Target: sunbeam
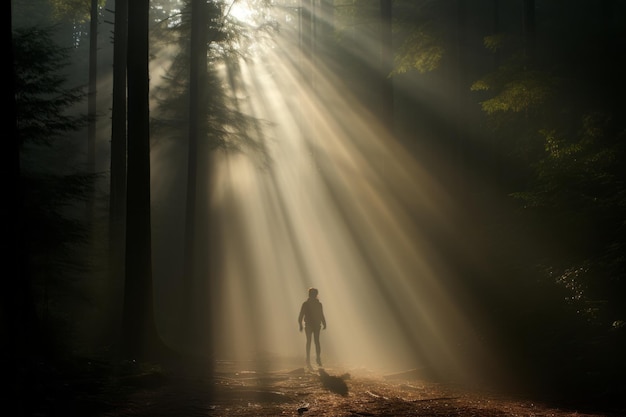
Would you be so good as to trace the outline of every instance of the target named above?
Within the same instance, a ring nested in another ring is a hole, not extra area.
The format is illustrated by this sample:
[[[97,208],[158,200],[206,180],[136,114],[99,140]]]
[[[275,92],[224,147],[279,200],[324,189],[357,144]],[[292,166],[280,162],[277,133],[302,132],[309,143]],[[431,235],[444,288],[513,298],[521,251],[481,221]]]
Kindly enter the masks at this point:
[[[215,342],[217,359],[232,360],[276,361],[304,364],[304,336],[299,334],[296,319],[308,287],[318,287],[329,327],[322,334],[322,356],[326,366],[397,371],[416,368],[429,375],[467,380],[485,372],[485,363],[498,360],[476,331],[478,317],[460,296],[436,243],[453,238],[460,218],[450,196],[376,120],[375,116],[356,102],[342,83],[320,64],[308,61],[289,37],[283,37],[270,48],[257,51],[256,59],[239,62],[241,84],[233,94],[243,96],[242,109],[261,122],[255,134],[262,143],[270,163],[261,169],[252,157],[241,154],[220,154],[214,163],[214,180],[211,203],[219,226],[220,265],[214,282]]]
[[[626,1],[238,0],[12,0],[5,3],[7,54],[12,71],[6,91],[8,119],[4,211],[7,269],[2,317],[3,355],[12,407],[21,415],[162,416],[394,415],[473,416],[481,415],[626,416],[626,226],[626,82],[618,63],[626,44]]]
[[[250,24],[252,23],[254,12],[249,4],[247,0],[232,0],[228,7],[227,13],[232,17],[241,22]]]

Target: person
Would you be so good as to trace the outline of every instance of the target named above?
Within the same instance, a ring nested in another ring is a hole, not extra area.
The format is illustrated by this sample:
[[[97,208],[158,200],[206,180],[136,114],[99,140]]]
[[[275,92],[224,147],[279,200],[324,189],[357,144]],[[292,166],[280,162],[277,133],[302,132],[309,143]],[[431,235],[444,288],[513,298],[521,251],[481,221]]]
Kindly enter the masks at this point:
[[[310,359],[311,341],[313,337],[315,343],[316,355],[316,361],[319,366],[322,366],[321,357],[320,331],[322,325],[324,330],[326,327],[326,321],[324,316],[322,303],[318,299],[318,290],[315,288],[308,288],[308,299],[302,304],[298,319],[300,332],[303,332],[303,319],[305,324],[304,328],[306,336],[306,362],[308,367],[311,368]]]

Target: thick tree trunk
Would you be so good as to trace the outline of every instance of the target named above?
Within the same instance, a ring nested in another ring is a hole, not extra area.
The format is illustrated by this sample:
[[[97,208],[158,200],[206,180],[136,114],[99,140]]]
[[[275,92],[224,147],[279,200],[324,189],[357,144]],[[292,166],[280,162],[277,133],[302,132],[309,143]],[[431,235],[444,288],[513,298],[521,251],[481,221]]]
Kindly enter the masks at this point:
[[[535,0],[523,0],[523,19],[524,41],[524,49],[527,62],[531,66],[535,64],[536,54],[536,34],[535,11]]]
[[[500,32],[500,0],[493,0],[493,4],[492,25],[493,23],[492,34],[497,36]],[[495,68],[499,67],[501,59],[501,53],[499,47],[494,54],[494,66]]]
[[[197,244],[197,218],[198,150],[199,141],[206,137],[206,121],[208,116],[207,89],[207,52],[208,30],[208,12],[206,0],[193,0],[191,4],[190,64],[189,95],[189,120],[187,190],[184,247],[184,284],[183,302],[186,309],[183,319],[189,343],[196,344],[200,333],[197,285],[198,281],[196,264]]]
[[[97,73],[97,55],[98,33],[98,0],[91,0],[90,17],[90,31],[89,38],[90,42],[89,49],[89,69],[88,92],[88,144],[87,149],[88,165],[90,172],[95,172],[95,154],[96,132],[96,95]]]
[[[28,265],[28,247],[24,230],[25,226],[20,157],[20,142],[17,126],[16,89],[14,67],[14,56],[12,36],[12,20],[11,1],[4,3],[3,11],[5,32],[4,39],[5,49],[10,65],[9,78],[3,89],[4,99],[5,136],[2,154],[2,163],[3,171],[1,176],[5,199],[0,211],[2,226],[1,240],[2,244],[0,251],[5,271],[9,272],[3,281],[2,300],[2,311],[0,315],[0,330],[3,336],[0,351],[0,363],[9,383],[5,393],[11,400],[13,415],[30,415],[31,390],[27,388],[32,382],[29,375],[31,360],[31,354],[39,345],[35,339],[37,332],[37,323],[31,289],[30,271]]]
[[[127,121],[126,90],[127,85],[126,81],[128,14],[128,0],[116,0],[115,5],[114,45],[113,60],[112,126],[111,133],[110,188],[109,213],[109,260],[111,299],[116,300],[119,295],[117,290],[119,285],[124,282],[125,227],[126,207],[126,174],[127,152],[127,134],[126,125]],[[116,314],[116,304],[112,302],[113,318]],[[113,324],[116,324],[117,320],[113,320]]]
[[[467,156],[469,137],[468,126],[469,88],[468,84],[467,61],[467,4],[466,0],[457,0],[456,11],[457,15],[456,30],[456,42],[457,46],[455,91],[454,91],[456,107],[455,113],[456,127],[456,137],[453,152],[455,165],[457,169],[457,183],[460,190],[466,189],[467,176],[465,171],[467,168]]]
[[[130,22],[128,34],[127,76],[128,84],[128,155],[125,281],[123,324],[123,354],[130,358],[148,359],[160,348],[154,313],[151,250],[150,175],[149,89],[148,54],[148,22],[149,0],[128,0],[128,17]]]

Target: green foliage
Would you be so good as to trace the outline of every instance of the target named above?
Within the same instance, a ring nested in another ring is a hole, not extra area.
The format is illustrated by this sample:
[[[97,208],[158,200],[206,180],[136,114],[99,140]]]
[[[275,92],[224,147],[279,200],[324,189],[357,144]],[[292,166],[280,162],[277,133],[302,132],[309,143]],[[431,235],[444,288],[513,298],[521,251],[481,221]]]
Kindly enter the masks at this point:
[[[564,200],[570,203],[575,202],[580,205],[594,206],[601,202],[603,198],[609,197],[619,190],[620,180],[615,174],[619,159],[623,152],[622,145],[618,144],[607,147],[606,138],[609,121],[605,114],[589,114],[582,117],[579,129],[571,138],[555,129],[542,129],[540,132],[544,139],[545,147],[544,156],[535,163],[537,193],[525,193],[526,200],[541,200],[545,207],[556,207],[560,205],[560,201]],[[543,194],[545,198],[539,199],[537,194]],[[535,198],[527,197],[534,194]],[[566,183],[568,187],[561,187]]]
[[[470,87],[470,91],[488,91],[492,93],[492,97],[481,102],[481,109],[491,116],[499,112],[527,112],[541,107],[552,97],[557,80],[544,72],[524,69],[522,60],[515,58],[503,65],[495,71],[474,82]]]
[[[66,76],[62,72],[64,68],[68,66],[71,49],[56,47],[52,39],[53,29],[49,28],[28,28],[16,30],[14,34],[16,70],[17,74],[16,85],[16,94],[18,117],[18,123],[21,140],[33,143],[49,145],[58,137],[81,128],[86,122],[85,115],[71,115],[66,112],[69,108],[82,100],[85,95],[81,87],[66,87]]]
[[[339,31],[351,30],[358,25],[369,25],[373,23],[376,15],[379,13],[379,0],[334,0],[334,10],[335,17],[338,21],[338,27]],[[294,6],[298,6],[297,2]]]
[[[422,74],[442,70],[446,60],[451,63],[451,52],[457,48],[456,40],[452,34],[455,32],[455,22],[449,18],[449,5],[444,2],[398,0],[394,1],[394,21],[393,21],[395,41],[400,46],[396,48],[393,75],[403,74],[415,70]]]
[[[83,23],[90,20],[91,6],[92,0],[50,0],[54,10],[55,15],[59,18],[68,18],[76,23]],[[103,7],[107,0],[98,0],[98,7]]]
[[[506,34],[501,33],[499,34],[490,35],[484,37],[484,44],[485,48],[494,53],[501,51],[505,47],[507,43],[508,37]]]
[[[514,299],[525,300],[507,312],[518,330],[530,329],[520,340],[527,339],[524,352],[542,375],[544,366],[562,370],[565,380],[580,382],[593,373],[600,378],[617,377],[624,370],[623,349],[626,337],[623,325],[626,312],[623,301],[626,282],[626,174],[623,161],[626,156],[626,127],[621,97],[625,94],[623,77],[614,67],[615,58],[623,48],[623,25],[605,13],[608,9],[579,4],[542,2],[543,9],[537,8],[537,58],[532,62],[526,61],[522,40],[499,33],[482,39],[485,48],[497,55],[492,69],[478,75],[471,88],[480,99],[486,130],[497,146],[498,185],[502,193],[511,198],[515,208],[494,237],[493,245],[502,246],[526,233],[535,237],[536,248],[513,246],[508,253],[498,252],[503,259],[513,259],[504,269],[507,273],[516,272],[518,281],[511,280],[510,287],[516,287]]]
[[[626,192],[624,188],[622,160],[626,157],[622,134],[620,139],[612,137],[612,119],[606,113],[592,112],[581,116],[577,129],[552,128],[539,130],[544,143],[544,154],[532,163],[533,171],[525,190],[510,194],[527,210],[533,213],[543,226],[561,246],[562,256],[552,258],[551,264],[543,270],[544,278],[565,289],[568,294],[564,299],[581,318],[597,326],[600,335],[609,330],[614,322],[619,322],[625,317],[626,311],[622,308],[619,293],[626,280],[624,272],[626,260],[622,254],[626,249],[624,236],[626,221]]]
[[[441,37],[433,33],[426,28],[416,28],[406,39],[396,55],[394,65],[394,74],[401,74],[415,69],[421,73],[424,73],[436,70],[439,66],[444,55],[445,50],[441,43]]]
[[[481,103],[481,107],[486,113],[491,114],[502,111],[520,112],[529,110],[544,103],[547,99],[549,86],[535,78],[529,77],[524,79],[514,80],[505,85],[498,95]]]
[[[84,126],[86,118],[81,114],[73,115],[68,112],[84,97],[80,89],[66,87],[67,81],[63,71],[68,64],[69,50],[57,46],[52,40],[53,28],[29,28],[19,30],[14,34],[16,79],[16,98],[19,136],[21,140],[22,184],[24,199],[27,239],[29,243],[29,261],[37,304],[42,315],[49,320],[54,318],[57,331],[60,319],[63,327],[68,327],[71,321],[66,313],[68,292],[74,283],[74,279],[86,271],[88,261],[77,255],[77,248],[87,240],[86,226],[75,211],[86,199],[95,179],[95,175],[77,172],[71,168],[71,154],[67,153],[70,142],[71,133]]]
[[[246,148],[259,156],[262,152],[262,147],[255,136],[257,120],[245,114],[238,108],[239,68],[239,60],[245,60],[249,51],[248,46],[261,42],[277,28],[272,19],[260,21],[258,26],[249,26],[225,15],[228,10],[223,2],[209,2],[210,15],[208,33],[208,66],[207,70],[208,96],[208,112],[206,116],[207,136],[202,140],[209,148],[236,151]],[[188,93],[189,71],[189,50],[187,46],[190,28],[188,19],[182,19],[179,24],[166,28],[159,29],[159,36],[163,35],[179,45],[171,61],[162,83],[153,89],[153,93],[159,105],[154,114],[154,127],[158,137],[170,137],[180,141],[182,132],[186,131],[188,122],[189,97]],[[228,78],[227,84],[217,70],[220,65],[225,67]],[[182,10],[183,17],[188,14],[188,4]],[[227,91],[230,87],[232,94]]]

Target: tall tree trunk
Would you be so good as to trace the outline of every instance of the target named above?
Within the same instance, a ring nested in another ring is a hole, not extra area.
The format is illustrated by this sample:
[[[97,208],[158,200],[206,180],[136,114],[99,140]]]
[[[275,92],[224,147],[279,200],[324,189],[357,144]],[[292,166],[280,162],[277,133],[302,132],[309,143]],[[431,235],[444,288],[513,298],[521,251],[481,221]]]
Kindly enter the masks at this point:
[[[500,0],[493,0],[493,6],[492,25],[493,23],[492,32],[493,35],[498,35],[500,32]],[[501,56],[500,47],[494,52],[494,65],[496,69],[500,66]]]
[[[313,51],[314,47],[313,28],[313,0],[301,0],[300,15],[301,24],[300,35],[301,50],[303,61],[303,69],[302,69],[306,82],[311,83],[313,82],[312,72],[314,55]]]
[[[492,168],[491,171],[495,173],[494,183],[495,183],[500,187],[504,185],[503,164],[502,151],[503,153],[503,141],[499,140],[499,138],[494,135],[492,143],[492,148],[494,151],[494,155],[491,159]],[[493,0],[492,29],[492,35],[496,36],[500,34],[500,0]],[[501,55],[500,48],[497,48],[494,54],[494,59],[493,63],[495,72],[501,66]]]
[[[159,339],[155,321],[151,253],[150,173],[149,88],[148,53],[149,49],[148,32],[149,0],[128,0],[128,19],[131,24],[128,31],[127,79],[128,85],[128,145],[127,200],[125,282],[123,322],[123,354],[133,358],[142,359],[149,359],[159,347]]]
[[[332,0],[321,0],[318,15],[317,22],[318,52],[320,60],[326,67],[330,67],[334,64],[334,60],[332,58],[332,54],[335,49],[334,46],[334,6]]]
[[[30,271],[28,265],[28,247],[24,232],[25,226],[20,157],[20,143],[17,125],[16,93],[14,57],[12,33],[12,18],[11,3],[9,0],[1,10],[4,17],[4,50],[8,57],[10,67],[9,78],[4,86],[3,113],[6,136],[4,141],[2,155],[2,187],[6,199],[0,210],[2,227],[0,252],[5,270],[10,272],[3,281],[2,298],[2,311],[0,317],[0,330],[4,338],[0,348],[0,363],[10,382],[6,393],[14,408],[11,413],[18,415],[30,415],[31,391],[26,387],[33,381],[29,377],[31,354],[38,345],[35,339],[37,322],[31,289]]]
[[[98,23],[98,0],[91,0],[90,15],[90,32],[89,37],[90,41],[89,48],[89,69],[88,92],[88,142],[87,151],[88,161],[87,161],[90,172],[95,172],[95,159],[96,125],[96,100],[97,66]]]
[[[528,65],[532,66],[535,64],[536,54],[536,34],[535,11],[535,0],[523,0],[523,20],[524,42],[524,49],[525,55]]]
[[[197,197],[198,145],[200,140],[207,137],[206,124],[208,110],[207,99],[207,52],[208,30],[208,10],[206,0],[192,0],[191,5],[190,62],[189,97],[189,120],[187,190],[184,247],[184,286],[185,290],[183,302],[187,310],[183,317],[186,326],[188,342],[197,343],[200,332],[198,303],[196,259],[197,247]]]
[[[109,269],[111,273],[110,283],[112,300],[117,299],[119,284],[123,283],[124,275],[125,232],[126,194],[127,132],[126,80],[128,15],[128,0],[115,0],[115,9],[113,67],[112,116],[111,143],[110,178],[109,221]]]
[[[380,0],[380,30],[381,52],[381,116],[383,124],[388,131],[392,132],[394,125],[394,104],[393,81],[391,77],[391,73],[393,69],[392,8],[393,10],[392,0]]]
[[[456,37],[457,51],[456,74],[456,87],[454,93],[457,108],[455,112],[456,128],[456,138],[454,146],[455,164],[458,170],[458,181],[460,189],[465,189],[466,174],[465,171],[467,162],[468,136],[468,114],[469,98],[468,94],[469,90],[468,84],[467,63],[467,4],[466,0],[457,0],[457,26]]]

